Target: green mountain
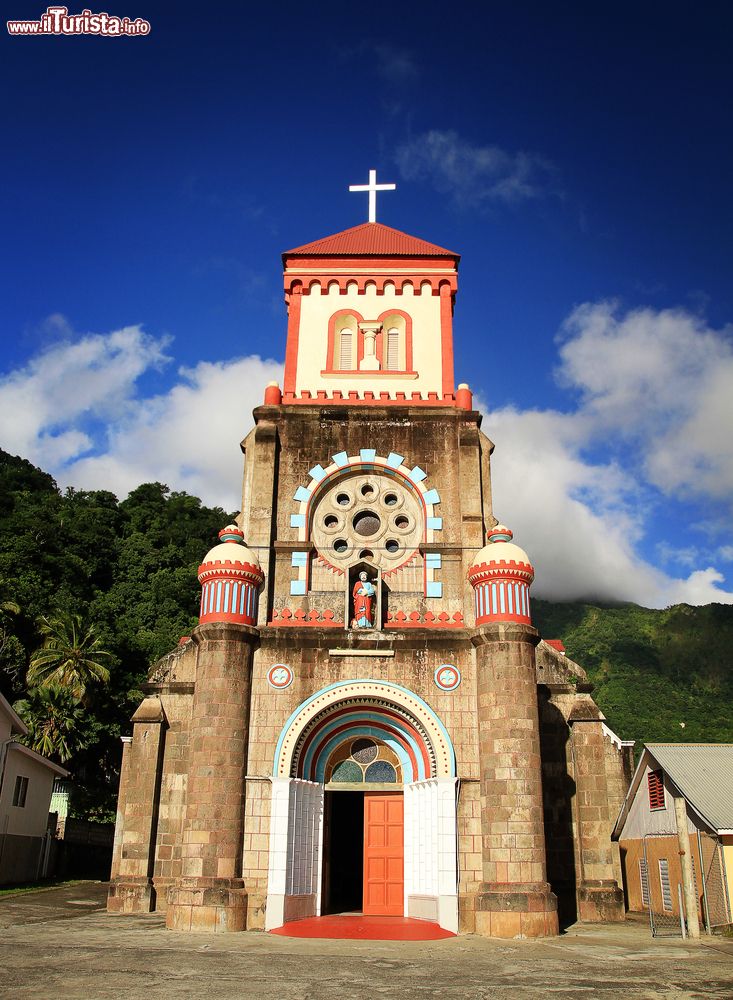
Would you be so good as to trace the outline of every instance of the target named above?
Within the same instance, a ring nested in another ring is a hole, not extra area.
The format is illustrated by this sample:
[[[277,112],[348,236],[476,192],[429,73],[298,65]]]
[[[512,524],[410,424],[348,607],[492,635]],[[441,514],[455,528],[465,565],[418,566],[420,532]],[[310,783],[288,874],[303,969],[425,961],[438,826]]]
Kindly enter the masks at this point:
[[[699,607],[676,605],[659,611],[632,604],[610,605],[578,602],[559,604],[533,599],[533,621],[544,637],[562,639],[568,655],[585,669],[595,686],[594,696],[612,728],[622,738],[640,741],[705,742],[733,742],[733,606],[714,604]]]
[[[197,624],[198,600],[197,566],[231,515],[159,483],[141,485],[121,502],[110,491],[61,491],[50,476],[23,459],[0,452],[0,690],[18,708],[37,739],[72,771],[76,784],[72,812],[101,820],[114,818],[120,751],[119,735],[129,732],[129,719],[138,703],[149,664],[175,646]],[[595,695],[612,728],[624,739],[733,742],[733,673],[729,667],[733,636],[733,607],[717,605],[649,610],[630,604],[613,606],[579,603],[556,604],[534,600],[534,620],[544,637],[562,639],[568,655],[586,669],[596,686]],[[30,657],[43,641],[38,618],[74,614],[92,624],[103,648],[111,655],[103,661],[110,671],[110,683],[91,685],[82,699],[27,688],[26,678]]]

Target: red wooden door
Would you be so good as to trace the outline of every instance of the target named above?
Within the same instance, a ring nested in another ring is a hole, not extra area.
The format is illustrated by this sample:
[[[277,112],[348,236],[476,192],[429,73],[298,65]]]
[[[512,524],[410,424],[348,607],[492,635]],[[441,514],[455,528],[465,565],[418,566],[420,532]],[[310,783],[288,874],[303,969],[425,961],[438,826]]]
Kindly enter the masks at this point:
[[[404,912],[404,827],[402,794],[364,793],[364,863],[363,914],[368,915],[389,915],[402,916]]]

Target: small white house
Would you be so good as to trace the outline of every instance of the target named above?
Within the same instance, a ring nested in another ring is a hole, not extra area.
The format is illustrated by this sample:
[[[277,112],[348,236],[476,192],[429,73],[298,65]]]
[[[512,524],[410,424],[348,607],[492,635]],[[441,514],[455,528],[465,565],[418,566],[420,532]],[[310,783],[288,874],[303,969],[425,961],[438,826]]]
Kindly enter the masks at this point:
[[[49,807],[55,778],[69,776],[66,770],[17,741],[16,737],[26,735],[29,730],[6,699],[0,693],[0,884],[19,883],[37,880],[45,875],[48,862],[51,836],[48,832]]]

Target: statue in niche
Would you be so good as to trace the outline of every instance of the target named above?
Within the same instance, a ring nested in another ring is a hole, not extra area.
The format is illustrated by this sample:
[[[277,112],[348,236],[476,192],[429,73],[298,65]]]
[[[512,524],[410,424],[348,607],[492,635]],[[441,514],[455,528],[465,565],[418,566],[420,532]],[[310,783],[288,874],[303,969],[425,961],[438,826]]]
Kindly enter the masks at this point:
[[[367,573],[362,571],[354,585],[352,593],[353,597],[354,611],[351,628],[374,629],[374,624],[376,597],[376,590],[373,583],[369,581]]]

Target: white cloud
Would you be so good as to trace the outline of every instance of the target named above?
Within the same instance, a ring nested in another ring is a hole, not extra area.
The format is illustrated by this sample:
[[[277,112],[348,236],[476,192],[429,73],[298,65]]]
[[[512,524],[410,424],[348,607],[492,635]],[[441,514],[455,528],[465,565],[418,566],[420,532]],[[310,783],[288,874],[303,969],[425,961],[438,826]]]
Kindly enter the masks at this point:
[[[147,369],[160,367],[168,360],[165,354],[166,338],[155,339],[145,334],[139,326],[130,326],[106,335],[89,334],[74,341],[66,339],[43,350],[24,367],[0,378],[0,410],[3,414],[2,442],[6,450],[14,451],[48,468],[53,468],[91,447],[93,442],[82,425],[91,416],[111,420],[122,418],[129,407],[135,382]],[[55,316],[48,321],[67,336],[69,332],[61,317]]]
[[[587,598],[635,602],[650,607],[663,607],[673,603],[733,603],[733,594],[719,586],[724,577],[712,567],[693,571],[685,578],[675,578],[645,560],[637,551],[649,514],[644,486],[613,462],[593,463],[582,458],[585,430],[583,414],[566,415],[553,411],[519,411],[509,408],[486,412],[483,428],[497,446],[492,457],[492,486],[495,515],[513,529],[517,543],[526,549],[536,569],[535,596],[556,600]]]
[[[573,310],[561,333],[559,381],[580,395],[577,407],[573,412],[500,410],[488,413],[483,427],[496,443],[492,479],[496,516],[510,520],[518,542],[527,548],[537,567],[536,594],[560,600],[587,596],[659,607],[674,603],[733,603],[733,594],[724,587],[724,575],[703,561],[712,557],[726,562],[729,547],[696,551],[694,547],[664,543],[657,549],[662,561],[688,566],[690,575],[679,579],[642,558],[638,546],[666,493],[673,500],[682,494],[708,504],[711,512],[710,534],[721,527],[718,501],[733,494],[733,456],[730,429],[733,425],[733,357],[729,330],[713,331],[698,317],[682,310],[633,310],[622,316],[612,303],[590,303]],[[604,458],[589,460],[589,451]]]
[[[7,451],[19,453],[54,474],[61,485],[112,490],[121,497],[144,481],[163,481],[174,489],[189,491],[210,504],[237,510],[241,503],[241,455],[238,444],[252,425],[251,410],[261,402],[266,382],[281,378],[282,365],[253,356],[213,364],[202,362],[190,369],[179,369],[176,381],[166,393],[145,398],[137,394],[136,381],[146,371],[166,363],[166,340],[151,337],[136,326],[108,334],[84,336],[75,342],[66,341],[41,352],[27,366],[0,380],[0,411],[13,416],[2,428],[0,443]],[[89,424],[103,422],[102,440]]]
[[[685,495],[728,499],[733,493],[733,328],[718,331],[708,327],[700,317],[681,309],[669,310],[636,309],[620,317],[614,303],[603,302],[583,305],[575,309],[563,326],[558,377],[562,383],[580,392],[582,413],[593,424],[596,437],[616,435],[630,443],[650,482],[666,493],[681,492]]]
[[[724,582],[724,577],[714,566],[692,572],[685,580],[670,580],[662,592],[664,597],[664,605],[683,603],[694,605],[700,605],[710,603],[733,603],[733,594],[723,590],[717,585]]]
[[[413,54],[410,50],[387,43],[363,39],[354,45],[339,46],[336,56],[340,64],[351,66],[358,63],[363,73],[372,70],[392,90],[414,83],[420,76],[420,70]]]
[[[377,43],[372,45],[366,44],[365,49],[374,53],[376,71],[383,80],[392,85],[397,85],[416,80],[419,75],[417,65],[411,52],[385,43]]]
[[[404,180],[429,180],[438,191],[451,195],[456,203],[463,207],[472,207],[494,202],[513,203],[540,196],[544,191],[550,164],[539,156],[523,152],[511,153],[492,145],[484,146],[474,145],[451,130],[431,130],[414,137],[401,145],[396,151],[396,161]]]

